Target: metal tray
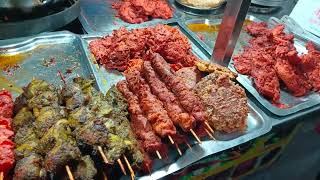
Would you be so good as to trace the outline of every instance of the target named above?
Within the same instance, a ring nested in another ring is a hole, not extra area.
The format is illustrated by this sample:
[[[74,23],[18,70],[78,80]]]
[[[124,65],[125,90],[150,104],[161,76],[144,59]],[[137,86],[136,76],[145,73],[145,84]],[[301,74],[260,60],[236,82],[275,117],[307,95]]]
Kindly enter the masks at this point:
[[[311,92],[307,95],[303,97],[295,97],[293,96],[282,88],[281,89],[281,96],[280,101],[284,104],[288,105],[288,108],[280,108],[274,105],[268,100],[261,96],[254,87],[252,78],[246,75],[238,74],[237,81],[247,89],[261,104],[271,112],[276,115],[281,116],[285,116],[296,113],[305,109],[309,108],[318,104],[320,104],[320,94],[315,92]],[[219,32],[209,33],[200,33],[205,37],[204,41],[201,41],[198,36],[200,35],[189,30],[187,26],[190,23],[206,23],[210,25],[216,25],[221,23],[221,19],[212,21],[206,21],[199,19],[201,20],[190,20],[185,23],[182,28],[187,28],[187,31],[190,32],[192,37],[196,38],[199,43],[203,47],[207,50],[207,52],[211,54],[213,49],[216,37]],[[234,55],[241,53],[243,49],[243,47],[248,45],[248,42],[251,38],[251,36],[247,34],[243,29],[240,34],[239,38],[234,51]],[[303,40],[295,38],[294,42],[298,52],[301,53],[306,53],[305,44]],[[252,16],[247,16],[247,19],[251,21],[260,22],[260,20]],[[231,60],[228,68],[237,73],[234,67],[233,61]]]
[[[88,78],[92,75],[91,69],[88,65],[88,61],[86,57],[82,46],[80,37],[69,32],[58,32],[54,33],[46,33],[35,36],[17,39],[7,40],[0,41],[0,68],[8,59],[16,61],[10,65],[18,64],[20,67],[13,71],[11,75],[1,70],[0,75],[0,88],[8,88],[12,92],[14,97],[16,97],[23,91],[18,87],[23,87],[29,83],[34,78],[42,79],[56,85],[64,85],[59,75],[59,70],[63,76],[64,75],[66,81],[69,82],[76,76],[80,76]],[[71,69],[71,72],[66,73],[67,69]],[[49,63],[51,59],[53,63]]]
[[[219,133],[215,134],[217,141],[209,140],[203,140],[200,145],[195,142],[192,142],[192,149],[182,148],[183,154],[181,157],[174,151],[170,150],[170,155],[167,163],[157,160],[156,159],[155,167],[150,176],[142,176],[138,174],[138,179],[158,179],[177,171],[205,157],[210,155],[238,145],[248,141],[266,133],[271,130],[271,120],[248,98],[248,104],[250,108],[250,113],[248,117],[248,128],[244,134],[236,133],[231,134]],[[124,78],[118,71],[111,71],[107,70],[103,67],[98,65],[93,55],[88,48],[89,41],[111,34],[111,31],[107,33],[99,33],[88,35],[83,35],[83,45],[88,58],[93,69],[93,72],[97,79],[102,81],[97,84],[103,84],[102,91],[105,92],[115,83]],[[192,46],[192,52],[201,59],[205,60],[209,60],[209,54],[198,44],[196,40],[185,31],[177,22],[174,22],[169,24],[169,25],[178,27],[189,39]]]
[[[94,0],[96,1],[88,0],[82,0],[80,1],[81,7],[81,13],[79,19],[82,25],[87,33],[102,32],[106,32],[112,30],[118,29],[121,27],[128,27],[132,26],[134,27],[138,25],[136,24],[132,24],[125,22],[116,16],[116,11],[110,6],[115,2],[119,2],[119,0]],[[169,19],[170,20],[169,21],[176,18],[177,17],[181,16],[181,15],[177,9],[173,4],[173,0],[168,0],[168,4],[173,8],[174,12],[173,18]],[[166,23],[169,20],[160,19],[153,19],[153,20],[141,23],[141,25],[151,22],[160,23]]]

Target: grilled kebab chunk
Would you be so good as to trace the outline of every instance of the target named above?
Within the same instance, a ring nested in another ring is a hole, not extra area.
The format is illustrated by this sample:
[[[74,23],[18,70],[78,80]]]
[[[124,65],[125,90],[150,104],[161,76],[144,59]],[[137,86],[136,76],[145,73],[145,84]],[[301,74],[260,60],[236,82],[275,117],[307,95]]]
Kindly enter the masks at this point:
[[[74,171],[73,173],[75,177],[75,179],[84,180],[93,180],[95,176],[97,173],[97,171],[94,164],[93,160],[87,155],[82,157],[80,162],[77,166],[75,173]]]
[[[237,131],[245,131],[246,127],[246,122],[249,111],[247,103],[247,98],[245,92],[241,87],[237,85],[231,80],[227,74],[221,74],[211,73],[200,81],[196,86],[194,90],[196,94],[200,97],[202,102],[206,105],[206,110],[209,115],[208,123],[217,130],[229,133]]]
[[[43,160],[41,156],[37,154],[33,153],[17,162],[17,163],[15,167],[13,179],[16,180],[37,180],[46,179],[46,173],[45,169],[42,168],[42,162]]]

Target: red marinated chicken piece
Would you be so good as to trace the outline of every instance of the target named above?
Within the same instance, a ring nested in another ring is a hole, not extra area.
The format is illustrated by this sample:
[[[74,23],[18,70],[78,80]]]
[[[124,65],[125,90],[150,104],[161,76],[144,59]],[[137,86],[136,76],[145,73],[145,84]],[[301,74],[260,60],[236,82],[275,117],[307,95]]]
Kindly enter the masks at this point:
[[[314,46],[313,43],[309,42],[307,45],[308,54],[302,56],[301,58],[301,62],[300,66],[303,71],[305,75],[308,79],[308,82],[312,85],[314,90],[316,91],[320,91],[320,51],[317,51]]]
[[[311,87],[307,80],[300,70],[295,67],[294,65],[290,64],[288,60],[279,58],[276,63],[275,68],[280,79],[284,82],[287,87],[289,91],[291,91],[294,96],[303,96],[307,94],[310,91]]]

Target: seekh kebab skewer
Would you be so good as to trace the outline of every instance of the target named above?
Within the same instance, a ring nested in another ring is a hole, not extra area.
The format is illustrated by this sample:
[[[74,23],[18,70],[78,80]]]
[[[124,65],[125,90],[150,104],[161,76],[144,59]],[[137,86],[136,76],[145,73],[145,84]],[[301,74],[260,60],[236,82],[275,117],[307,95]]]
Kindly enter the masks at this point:
[[[154,94],[161,100],[164,105],[164,106],[167,111],[169,116],[175,124],[181,127],[185,132],[189,132],[190,130],[191,129],[195,127],[195,120],[193,116],[191,116],[187,113],[185,111],[181,106],[175,96],[166,86],[159,78],[155,71],[154,70],[151,65],[151,62],[147,61],[144,61],[143,68],[143,70],[144,76],[150,85],[153,94]]]
[[[149,121],[154,131],[162,138],[166,137],[170,137],[176,134],[176,129],[163,106],[161,101],[157,99],[157,97],[152,94],[149,86],[146,82],[142,77],[140,72],[141,68],[137,65],[133,66],[125,71],[125,76],[128,83],[128,87],[129,87],[131,91],[137,93],[138,97],[139,97],[141,109],[146,113],[148,121]]]
[[[199,122],[203,123],[207,126],[211,132],[212,128],[208,125],[207,121],[208,117],[207,112],[206,114],[205,109],[201,103],[199,98],[190,90],[180,77],[176,76],[170,66],[164,59],[162,56],[157,53],[154,53],[151,57],[152,66],[154,69],[165,83],[168,87],[170,87],[175,96],[176,96],[184,109],[189,113]],[[193,131],[191,128],[191,134],[196,135]]]
[[[139,104],[138,97],[133,94],[128,87],[126,81],[120,81],[117,85],[118,90],[120,91],[127,100],[128,102],[128,107],[130,114],[131,120],[131,124],[133,131],[136,135],[136,136],[141,142],[143,149],[147,152],[151,154],[155,154],[155,153],[159,156],[159,160],[162,157],[158,155],[162,150],[164,146],[162,143],[160,138],[154,133],[150,124],[144,115],[142,110],[141,109]]]

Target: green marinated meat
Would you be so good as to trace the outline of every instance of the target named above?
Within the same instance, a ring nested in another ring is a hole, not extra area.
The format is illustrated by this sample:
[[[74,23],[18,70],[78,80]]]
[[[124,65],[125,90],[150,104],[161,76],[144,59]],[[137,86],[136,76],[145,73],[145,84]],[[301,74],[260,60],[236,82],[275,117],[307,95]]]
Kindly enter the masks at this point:
[[[45,169],[42,168],[42,162],[43,160],[41,156],[37,154],[33,153],[28,156],[18,161],[15,167],[14,172],[13,180],[39,180],[46,179],[47,173],[46,173]]]
[[[97,169],[95,167],[93,160],[87,155],[82,157],[80,162],[79,163],[76,168],[76,171],[73,173],[75,177],[75,179],[84,180],[92,180],[94,179],[96,174],[97,174]]]
[[[28,110],[28,108],[24,107],[20,109],[13,119],[12,124],[12,126],[13,130],[17,133],[19,128],[22,128],[20,127],[27,125],[25,124],[30,124],[34,121],[34,117],[31,111]]]
[[[42,108],[38,111],[40,112],[35,113],[36,118],[34,124],[38,137],[42,137],[51,127],[52,126],[59,120],[66,117],[66,113],[63,107],[56,107],[49,106]]]

